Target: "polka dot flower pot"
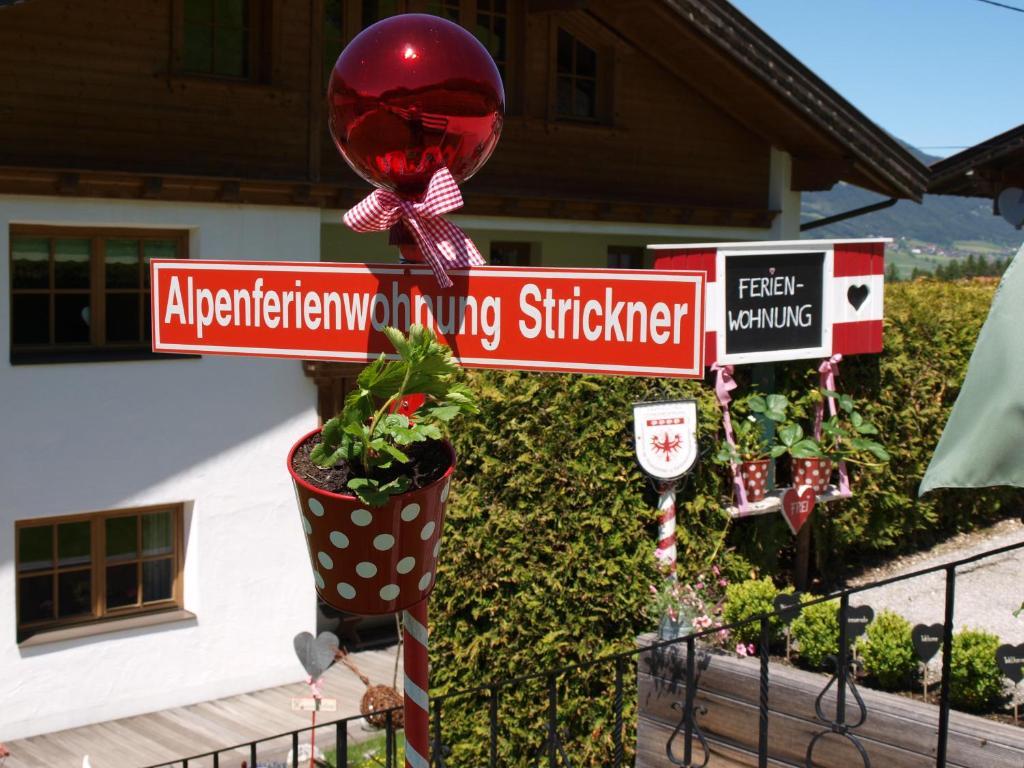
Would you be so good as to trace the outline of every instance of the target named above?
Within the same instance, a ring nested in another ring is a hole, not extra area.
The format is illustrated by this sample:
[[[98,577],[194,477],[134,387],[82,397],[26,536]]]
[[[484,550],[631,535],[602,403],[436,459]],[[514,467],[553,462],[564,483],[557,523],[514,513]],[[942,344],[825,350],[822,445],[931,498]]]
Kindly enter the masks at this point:
[[[766,494],[769,460],[757,460],[755,461],[742,462],[739,466],[740,477],[749,503],[763,500]]]
[[[290,450],[287,464],[294,485],[317,592],[325,602],[340,610],[359,615],[387,614],[407,609],[427,598],[434,585],[445,509],[455,464],[455,454],[449,443],[444,444],[451,455],[450,466],[440,479],[423,488],[393,497],[383,507],[371,508],[353,496],[328,492],[311,485],[292,470],[292,455],[310,435],[306,435]]]
[[[823,493],[829,484],[832,470],[832,462],[828,459],[811,458],[801,459],[794,458],[792,461],[793,477],[794,486],[809,486],[817,493]]]

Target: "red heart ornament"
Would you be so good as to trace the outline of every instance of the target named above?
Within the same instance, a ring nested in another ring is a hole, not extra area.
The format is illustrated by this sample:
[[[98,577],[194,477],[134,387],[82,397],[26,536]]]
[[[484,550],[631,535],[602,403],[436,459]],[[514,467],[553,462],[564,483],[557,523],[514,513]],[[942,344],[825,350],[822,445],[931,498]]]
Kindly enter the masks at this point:
[[[782,513],[794,536],[802,528],[812,512],[816,502],[816,495],[814,490],[808,486],[799,491],[795,488],[787,489],[782,498]]]

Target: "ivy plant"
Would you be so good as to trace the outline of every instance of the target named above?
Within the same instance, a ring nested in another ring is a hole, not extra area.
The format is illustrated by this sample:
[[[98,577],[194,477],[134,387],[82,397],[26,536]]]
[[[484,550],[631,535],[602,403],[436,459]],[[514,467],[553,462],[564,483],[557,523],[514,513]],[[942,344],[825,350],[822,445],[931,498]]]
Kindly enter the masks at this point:
[[[421,325],[412,325],[407,336],[396,328],[388,327],[383,331],[397,353],[397,359],[389,360],[384,354],[364,368],[356,380],[356,386],[346,399],[342,412],[324,424],[321,441],[310,454],[312,461],[323,467],[331,467],[346,461],[354,474],[346,485],[366,505],[380,507],[392,496],[407,491],[412,484],[410,448],[413,444],[444,439],[444,429],[459,415],[478,412],[472,392],[456,378],[458,367],[449,348],[439,342],[432,331]],[[412,394],[424,395],[426,401],[413,415],[402,412],[398,407]]]

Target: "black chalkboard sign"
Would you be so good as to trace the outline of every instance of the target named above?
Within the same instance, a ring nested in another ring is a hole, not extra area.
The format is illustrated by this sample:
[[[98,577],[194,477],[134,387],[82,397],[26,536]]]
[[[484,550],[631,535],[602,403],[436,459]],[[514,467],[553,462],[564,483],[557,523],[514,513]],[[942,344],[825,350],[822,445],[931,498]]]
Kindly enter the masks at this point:
[[[818,348],[823,347],[823,277],[825,252],[802,252],[728,256],[725,260],[725,349],[726,355]]]

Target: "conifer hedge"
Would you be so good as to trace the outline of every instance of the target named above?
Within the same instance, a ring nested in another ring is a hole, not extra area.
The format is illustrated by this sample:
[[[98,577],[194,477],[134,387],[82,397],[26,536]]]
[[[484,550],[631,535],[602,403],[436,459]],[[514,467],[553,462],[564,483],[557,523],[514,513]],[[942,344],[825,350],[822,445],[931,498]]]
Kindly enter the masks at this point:
[[[711,385],[702,382],[572,375],[476,372],[467,375],[479,395],[482,415],[464,422],[455,438],[460,464],[447,519],[439,576],[431,601],[432,690],[435,696],[567,665],[633,647],[636,635],[655,626],[643,610],[656,575],[652,555],[656,534],[655,495],[635,463],[631,419],[632,402],[685,396],[699,400],[701,448],[712,453],[721,437],[719,416]],[[894,459],[887,469],[854,477],[855,498],[816,511],[813,518],[820,565],[851,563],[863,555],[898,552],[994,519],[1014,496],[1004,491],[942,492],[918,501],[915,492],[955,398],[993,292],[993,284],[918,282],[887,287],[885,354],[843,362],[839,387],[862,399],[864,415],[878,425]],[[719,501],[728,488],[722,470],[704,462],[680,492],[678,537],[681,577],[685,579],[717,563],[732,581],[760,573],[784,580],[793,538],[778,515],[730,522]],[[608,664],[558,678],[560,731],[574,765],[611,765],[614,667]],[[536,765],[545,740],[547,696],[541,681],[502,688],[499,708],[501,764],[512,766]],[[488,755],[488,698],[483,692],[442,702],[444,741],[452,747],[451,765],[484,765]],[[776,390],[796,398],[818,381],[813,366],[802,363],[776,367]],[[635,671],[626,672],[627,756],[635,737]]]

